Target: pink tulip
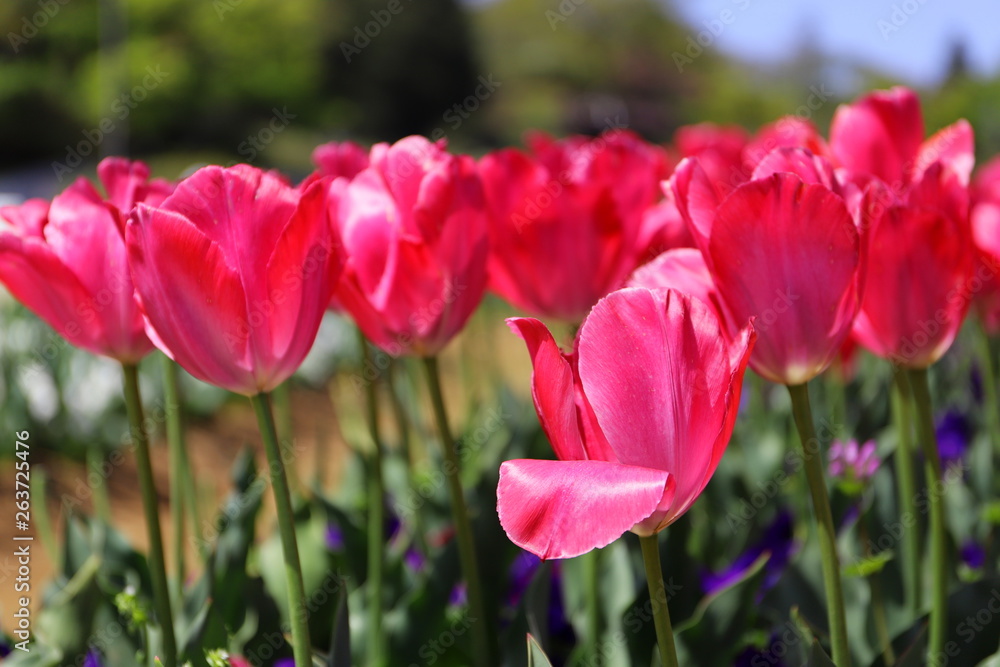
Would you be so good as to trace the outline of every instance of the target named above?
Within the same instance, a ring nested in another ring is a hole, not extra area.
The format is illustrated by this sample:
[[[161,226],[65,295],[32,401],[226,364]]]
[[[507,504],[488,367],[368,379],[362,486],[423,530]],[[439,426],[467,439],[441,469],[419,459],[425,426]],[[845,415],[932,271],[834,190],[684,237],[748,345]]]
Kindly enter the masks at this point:
[[[656,187],[666,170],[665,154],[627,131],[613,130],[595,139],[573,137],[558,141],[538,134],[531,139],[532,155],[509,148],[486,155],[479,164],[491,220],[490,287],[516,307],[536,315],[578,323],[601,297],[618,287],[639,264],[652,244],[666,240],[661,228],[670,222],[662,217],[645,218],[648,210],[662,198]]]
[[[974,293],[974,302],[979,315],[988,331],[995,333],[1000,332],[1000,158],[994,158],[978,172],[973,182],[971,193],[972,206],[971,221],[974,240],[979,256],[970,288]]]
[[[712,123],[704,122],[698,124],[682,126],[674,133],[674,145],[681,158],[697,158],[710,179],[723,193],[727,193],[748,179],[749,174],[744,172],[744,152],[747,147],[749,138],[745,130],[737,126],[720,126]]]
[[[889,90],[872,92],[854,104],[839,106],[830,129],[830,149],[837,166],[862,179],[877,178],[899,196],[911,185],[920,181],[928,167],[938,161],[956,175],[961,185],[967,185],[974,165],[972,128],[966,121],[961,120],[941,130],[925,141],[923,120],[918,95],[904,87],[896,87]]]
[[[212,166],[201,169],[180,184],[175,192],[158,206],[138,205],[125,230],[130,268],[152,338],[158,347],[195,377],[234,392],[250,396],[273,389],[294,373],[311,347],[342,266],[339,241],[326,216],[325,184],[317,183],[301,193],[277,175],[244,164],[228,168]]]
[[[724,321],[731,325],[755,316],[758,341],[749,365],[766,379],[789,385],[803,384],[829,367],[850,330],[860,302],[863,268],[861,240],[829,163],[801,148],[780,148],[759,163],[751,179],[724,198],[695,160],[684,160],[668,183],[701,251],[711,276]]]
[[[345,141],[343,142],[331,142],[317,146],[312,153],[312,161],[317,167],[320,176],[352,178],[369,166],[369,153],[355,142]]]
[[[482,299],[487,280],[488,232],[481,185],[472,158],[447,154],[444,145],[414,135],[391,145],[381,143],[372,148],[370,166],[349,181],[336,179],[330,186],[330,216],[339,230],[349,259],[336,297],[339,304],[350,313],[368,340],[394,356],[406,354],[434,356],[461,330]]]
[[[80,178],[52,200],[51,206],[43,200],[30,200],[20,206],[0,208],[0,278],[16,298],[32,310],[72,344],[96,354],[104,355],[126,363],[136,363],[153,348],[146,334],[127,265],[123,222],[137,202],[158,204],[170,193],[172,186],[164,180],[149,180],[149,171],[145,164],[118,158],[107,158],[98,165],[98,175],[107,195],[103,197],[87,179]]]
[[[744,373],[755,335],[749,322],[730,343],[722,335],[719,321],[708,306],[679,292],[629,288],[612,293],[597,303],[582,325],[574,354],[562,354],[545,325],[532,318],[512,318],[507,323],[526,342],[533,364],[532,391],[537,414],[559,460],[511,460],[501,465],[497,507],[502,527],[515,544],[543,558],[569,558],[607,545],[628,531],[647,536],[661,530],[685,513],[707,485],[730,439],[737,412]]]
[[[854,334],[860,344],[875,354],[909,368],[925,368],[945,354],[957,334],[973,297],[971,286],[975,255],[968,215],[968,182],[974,162],[972,129],[966,121],[959,121],[924,141],[923,121],[917,96],[905,87],[872,93],[856,103],[838,108],[831,131],[831,149],[847,177],[867,190],[859,207],[859,222],[868,236],[868,272],[861,310],[855,323]]]

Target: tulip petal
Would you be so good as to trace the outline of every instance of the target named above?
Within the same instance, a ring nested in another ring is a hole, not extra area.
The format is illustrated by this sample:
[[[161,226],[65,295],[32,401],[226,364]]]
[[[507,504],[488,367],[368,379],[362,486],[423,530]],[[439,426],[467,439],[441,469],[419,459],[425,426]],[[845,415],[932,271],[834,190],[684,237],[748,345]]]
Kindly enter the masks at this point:
[[[574,379],[571,365],[562,353],[548,329],[538,320],[531,318],[508,318],[507,323],[512,331],[526,342],[533,366],[532,381],[532,394],[540,422],[558,458],[564,461],[588,459],[581,435],[574,395]]]
[[[735,322],[744,322],[753,316],[759,336],[751,362],[753,369],[770,380],[786,384],[800,384],[817,375],[831,363],[848,332],[858,307],[857,276],[861,250],[860,235],[841,198],[822,186],[803,183],[796,175],[776,174],[765,179],[751,182],[735,190],[721,205],[712,231],[710,252],[716,289]]]
[[[769,154],[758,164],[753,173],[751,180],[760,180],[777,173],[791,173],[797,175],[804,183],[820,184],[834,191],[837,186],[832,167],[826,160],[804,149],[795,147],[784,147],[774,150]]]
[[[153,348],[143,333],[143,319],[134,298],[134,289],[129,270],[118,210],[103,201],[91,183],[82,177],[53,199],[43,234],[50,249],[77,276],[88,292],[88,298],[77,305],[78,312],[99,321],[103,327],[107,350],[114,351],[113,356],[120,359],[141,357]]]
[[[185,369],[199,379],[244,395],[253,395],[259,391],[252,375],[253,368],[249,347],[249,326],[246,308],[247,302],[239,275],[228,265],[223,250],[180,214],[160,208],[156,209],[140,204],[125,230],[133,279],[153,338],[161,349],[174,359],[183,359]]]
[[[0,280],[15,298],[25,305],[71,343],[96,354],[109,354],[100,325],[95,318],[83,318],[79,307],[91,301],[89,293],[74,273],[39,239],[24,238],[16,232],[4,229],[0,225]]]
[[[720,198],[717,190],[695,158],[687,158],[680,163],[672,176],[664,185],[665,192],[672,196],[682,217],[685,221],[698,248],[704,252],[707,248]]]
[[[919,180],[929,166],[935,162],[941,162],[957,175],[962,186],[968,186],[975,161],[973,128],[964,118],[940,130],[922,144],[916,159],[913,172],[912,180]]]
[[[661,254],[635,271],[626,286],[663,290],[673,289],[695,297],[707,304],[713,304],[715,300],[715,291],[710,272],[700,251],[693,248],[678,248]]]
[[[936,211],[910,206],[892,206],[872,220],[869,236],[869,261],[862,307],[854,324],[854,334],[862,345],[874,353],[907,367],[921,368],[930,365],[947,351],[958,332],[971,301],[970,278],[974,269],[974,253],[968,223],[947,218]]]
[[[839,107],[831,124],[830,143],[833,155],[840,164],[855,172],[869,173],[894,186],[903,184],[908,177],[907,170],[912,168],[924,135],[924,126],[918,98],[914,92],[904,87],[896,87],[890,90],[873,92],[854,104]]]
[[[669,471],[675,475],[677,503],[687,506],[698,494],[715,458],[714,449],[727,412],[727,395],[731,380],[729,353],[717,318],[706,304],[675,291],[657,292],[640,288],[628,288],[613,293],[598,302],[581,328],[579,346],[579,370],[583,388],[603,432],[620,463]]]
[[[343,261],[341,249],[331,243],[331,227],[326,212],[326,184],[318,181],[304,192],[296,209],[280,237],[266,268],[267,300],[264,304],[251,304],[259,313],[261,320],[267,328],[267,337],[254,338],[257,370],[271,371],[275,376],[266,382],[258,378],[265,390],[269,390],[294,373],[312,346],[327,304],[339,279]],[[251,312],[251,326],[255,323]]]
[[[671,475],[665,471],[598,461],[546,461],[520,459],[501,464],[497,496],[497,507],[501,525],[514,543],[544,559],[573,557],[606,546],[659,509],[667,509],[672,499]]]

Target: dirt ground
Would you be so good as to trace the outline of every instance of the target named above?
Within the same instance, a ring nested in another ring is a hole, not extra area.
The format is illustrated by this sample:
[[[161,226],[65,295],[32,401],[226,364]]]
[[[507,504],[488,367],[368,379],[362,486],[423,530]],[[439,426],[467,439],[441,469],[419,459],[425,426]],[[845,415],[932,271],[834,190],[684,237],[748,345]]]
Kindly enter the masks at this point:
[[[202,522],[210,521],[230,487],[229,471],[235,458],[245,445],[255,450],[259,466],[265,459],[250,403],[236,400],[228,403],[208,423],[187,426],[185,436],[198,488]],[[318,473],[326,485],[336,484],[342,460],[349,452],[332,418],[331,400],[324,393],[296,389],[291,400],[295,438],[295,467],[300,479],[307,480]],[[38,498],[32,498],[35,540],[31,544],[31,591],[26,594],[15,591],[18,564],[13,550],[22,543],[12,540],[17,532],[13,514],[0,521],[0,544],[9,545],[0,552],[0,628],[9,631],[11,615],[20,596],[28,594],[33,610],[37,609],[45,586],[52,580],[54,563],[40,539],[37,524]],[[79,511],[92,512],[93,508],[87,485],[87,472],[82,463],[55,456],[44,457],[31,453],[32,470],[44,470],[48,479],[46,503],[58,537],[62,532],[61,507],[65,496],[80,500]],[[113,524],[144,552],[148,547],[134,458],[128,454],[107,481]],[[168,572],[173,568],[170,541],[170,519],[167,445],[160,435],[152,444],[153,469],[160,501],[161,525],[166,543]],[[14,461],[9,459],[0,464],[0,493],[4,499],[4,507],[14,507],[7,499],[13,497]],[[197,562],[194,541],[188,540],[187,564]],[[262,514],[262,521],[273,521],[269,506]]]

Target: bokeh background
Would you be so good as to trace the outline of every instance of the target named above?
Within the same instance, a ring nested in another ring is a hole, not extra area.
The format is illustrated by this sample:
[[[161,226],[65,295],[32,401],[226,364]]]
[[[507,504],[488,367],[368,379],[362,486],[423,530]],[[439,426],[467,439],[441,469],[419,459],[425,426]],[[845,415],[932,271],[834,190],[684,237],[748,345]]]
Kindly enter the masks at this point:
[[[81,176],[92,177],[99,158],[118,154],[146,160],[158,176],[176,178],[201,164],[246,162],[281,169],[297,180],[311,171],[310,151],[326,140],[391,141],[415,132],[447,139],[455,149],[477,154],[501,145],[519,144],[527,130],[593,134],[609,127],[628,127],[655,142],[669,142],[677,127],[702,120],[754,129],[787,113],[812,119],[824,133],[837,105],[871,88],[903,83],[920,90],[929,132],[964,116],[974,124],[980,162],[1000,151],[1000,3],[969,0],[842,0],[836,3],[813,0],[279,0],[4,0],[0,5],[0,204],[53,195]],[[68,497],[89,509],[82,466],[86,453],[120,447],[126,428],[116,365],[72,349],[0,290],[0,493],[12,486],[12,432],[30,430],[34,458],[49,476],[48,499],[55,515]],[[348,323],[330,314],[289,398],[301,474],[321,474],[335,485],[359,416],[351,405],[359,396],[335,380],[337,368],[358,358],[353,331]],[[189,418],[188,441],[205,486],[224,493],[227,468],[242,445],[257,440],[248,404],[186,377],[183,386]],[[524,392],[530,370],[519,343],[497,327],[509,309],[491,298],[450,354],[479,354]],[[128,462],[110,478],[116,520],[142,545],[137,488]],[[455,376],[453,402],[461,415],[489,404],[471,382]],[[154,417],[159,385],[156,364],[144,364],[143,379]],[[44,579],[44,555],[34,563],[36,576]],[[10,586],[0,596],[6,608]]]

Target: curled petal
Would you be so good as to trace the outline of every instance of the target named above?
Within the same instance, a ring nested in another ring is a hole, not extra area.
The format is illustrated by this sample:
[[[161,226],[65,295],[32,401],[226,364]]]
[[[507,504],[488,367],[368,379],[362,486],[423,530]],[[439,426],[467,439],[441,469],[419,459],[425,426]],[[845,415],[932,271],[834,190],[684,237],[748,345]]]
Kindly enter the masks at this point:
[[[574,557],[609,544],[658,510],[665,511],[672,502],[673,492],[670,474],[661,470],[597,461],[546,461],[520,459],[501,464],[497,496],[499,520],[512,542],[543,559]]]

